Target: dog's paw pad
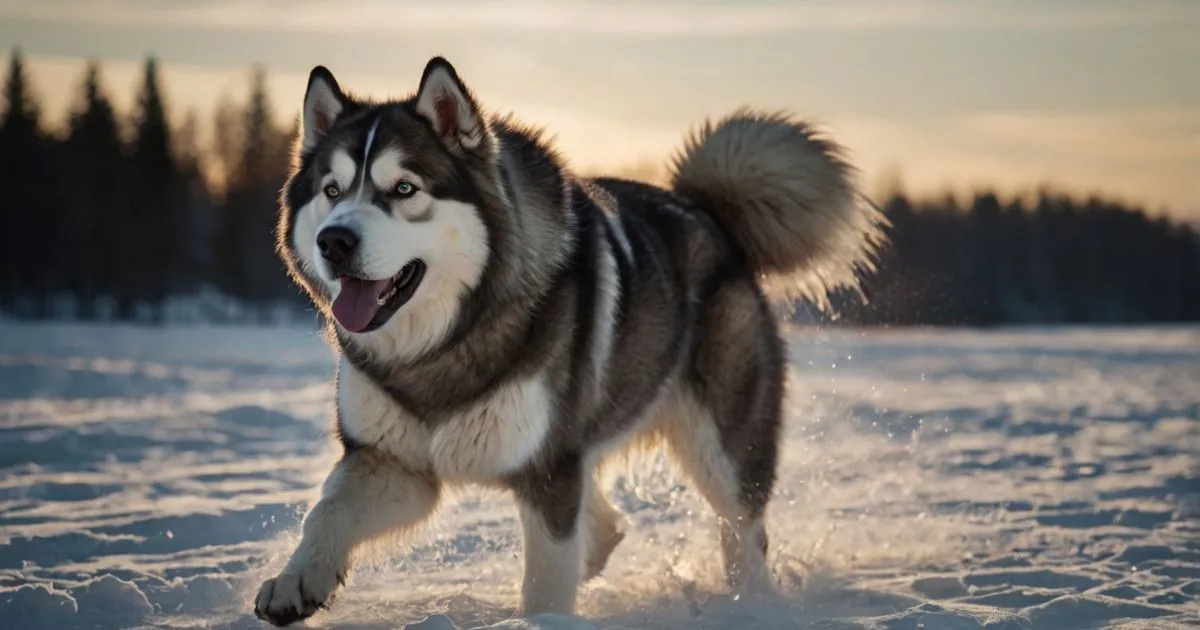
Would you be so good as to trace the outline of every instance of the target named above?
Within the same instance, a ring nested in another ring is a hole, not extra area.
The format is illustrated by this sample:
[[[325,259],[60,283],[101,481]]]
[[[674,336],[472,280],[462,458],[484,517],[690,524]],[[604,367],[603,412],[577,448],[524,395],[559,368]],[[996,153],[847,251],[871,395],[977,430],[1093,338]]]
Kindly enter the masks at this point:
[[[255,615],[260,619],[281,627],[309,617],[329,604],[336,588],[344,580],[335,570],[311,567],[296,573],[284,573],[263,583],[255,600]]]

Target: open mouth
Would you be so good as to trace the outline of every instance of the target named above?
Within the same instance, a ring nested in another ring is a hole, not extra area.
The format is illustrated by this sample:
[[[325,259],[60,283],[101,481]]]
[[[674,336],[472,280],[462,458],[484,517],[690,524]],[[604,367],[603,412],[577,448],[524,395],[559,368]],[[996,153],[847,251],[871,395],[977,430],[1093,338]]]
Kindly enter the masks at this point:
[[[409,262],[394,276],[380,280],[371,280],[348,276],[340,276],[341,287],[332,305],[332,314],[347,331],[358,333],[373,331],[384,325],[415,293],[426,271],[426,265],[418,259]]]

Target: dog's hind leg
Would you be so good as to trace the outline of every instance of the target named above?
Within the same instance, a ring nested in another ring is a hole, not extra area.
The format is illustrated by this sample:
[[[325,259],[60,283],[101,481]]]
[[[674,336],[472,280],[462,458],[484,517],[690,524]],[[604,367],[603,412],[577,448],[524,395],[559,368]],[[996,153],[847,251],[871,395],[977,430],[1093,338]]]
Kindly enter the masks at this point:
[[[611,554],[624,538],[623,519],[620,513],[605,496],[598,479],[593,478],[588,489],[583,531],[584,539],[584,553],[583,580],[587,581],[599,575],[604,569]]]
[[[711,411],[690,393],[681,393],[680,401],[662,410],[663,431],[677,464],[716,513],[727,582],[737,592],[760,592],[770,585],[770,575],[766,564],[767,538],[763,521],[765,501],[742,492],[742,479],[747,476],[736,461],[727,453]]]
[[[768,542],[763,518],[775,481],[783,386],[783,346],[765,303],[751,281],[734,279],[714,291],[700,311],[696,348],[688,378],[682,383],[675,402],[663,410],[659,426],[679,465],[716,512],[720,523],[720,535],[727,580],[736,591],[749,593],[769,590],[773,582],[766,560]]]
[[[321,498],[304,518],[301,541],[280,575],[264,583],[256,597],[255,612],[259,618],[278,626],[283,626],[308,617],[329,603],[336,588],[345,581],[354,549],[361,544],[418,523],[433,511],[439,495],[439,486],[433,479],[412,474],[396,465],[395,461],[366,447],[346,454],[324,482]]]

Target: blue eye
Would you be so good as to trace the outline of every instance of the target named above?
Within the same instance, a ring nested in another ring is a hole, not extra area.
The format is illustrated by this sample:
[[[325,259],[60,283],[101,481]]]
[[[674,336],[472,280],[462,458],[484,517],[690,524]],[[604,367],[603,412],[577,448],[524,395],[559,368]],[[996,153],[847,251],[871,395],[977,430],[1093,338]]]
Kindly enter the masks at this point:
[[[401,180],[395,187],[396,194],[403,196],[410,196],[415,193],[417,189],[412,183],[407,180]]]

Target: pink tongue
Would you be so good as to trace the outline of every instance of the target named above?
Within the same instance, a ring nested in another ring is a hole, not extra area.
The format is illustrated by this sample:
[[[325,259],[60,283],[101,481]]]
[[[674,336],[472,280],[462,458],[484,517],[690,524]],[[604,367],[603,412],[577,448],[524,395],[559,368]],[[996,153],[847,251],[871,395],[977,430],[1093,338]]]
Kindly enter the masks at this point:
[[[351,332],[360,332],[367,327],[380,308],[378,298],[390,287],[390,280],[381,280],[371,281],[348,277],[342,277],[341,288],[332,305],[333,315],[344,328]]]

